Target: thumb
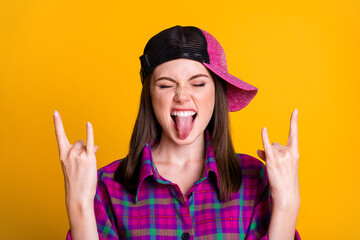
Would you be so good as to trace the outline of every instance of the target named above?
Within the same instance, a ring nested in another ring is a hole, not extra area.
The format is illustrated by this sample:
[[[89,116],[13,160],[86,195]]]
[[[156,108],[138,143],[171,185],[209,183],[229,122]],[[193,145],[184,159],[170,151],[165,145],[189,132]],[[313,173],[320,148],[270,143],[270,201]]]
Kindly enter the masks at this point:
[[[99,148],[96,144],[94,147],[94,155],[98,150]]]
[[[257,151],[257,155],[260,156],[258,157],[264,161],[266,161],[266,158],[265,151],[261,150],[258,149]]]

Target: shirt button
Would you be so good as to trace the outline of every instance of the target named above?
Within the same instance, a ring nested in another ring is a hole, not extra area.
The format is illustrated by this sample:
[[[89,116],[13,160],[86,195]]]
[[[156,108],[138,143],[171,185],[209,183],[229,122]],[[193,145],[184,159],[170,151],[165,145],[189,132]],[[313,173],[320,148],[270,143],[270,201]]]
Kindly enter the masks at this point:
[[[187,197],[189,199],[192,197],[193,193],[194,192],[192,192],[188,194]]]
[[[181,239],[183,240],[187,240],[190,239],[190,234],[188,233],[184,233],[181,235]]]

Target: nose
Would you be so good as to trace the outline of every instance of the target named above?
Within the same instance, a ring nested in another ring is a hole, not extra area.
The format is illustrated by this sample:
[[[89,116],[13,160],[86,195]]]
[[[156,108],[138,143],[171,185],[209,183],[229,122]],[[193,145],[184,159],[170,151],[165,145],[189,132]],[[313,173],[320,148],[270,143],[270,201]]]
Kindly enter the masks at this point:
[[[189,91],[186,87],[178,86],[175,91],[175,95],[174,100],[181,103],[181,102],[185,102],[189,100],[190,99],[190,95]]]

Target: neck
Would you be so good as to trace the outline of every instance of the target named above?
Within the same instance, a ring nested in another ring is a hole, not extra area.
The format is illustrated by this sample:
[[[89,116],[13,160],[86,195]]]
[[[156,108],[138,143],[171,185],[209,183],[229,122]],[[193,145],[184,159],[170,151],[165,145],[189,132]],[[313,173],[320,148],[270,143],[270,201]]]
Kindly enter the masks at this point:
[[[154,162],[161,163],[166,163],[180,165],[184,165],[187,163],[197,161],[205,161],[205,145],[204,132],[196,140],[190,144],[180,145],[172,141],[164,134],[162,134],[160,141],[157,147],[153,150],[152,154]]]

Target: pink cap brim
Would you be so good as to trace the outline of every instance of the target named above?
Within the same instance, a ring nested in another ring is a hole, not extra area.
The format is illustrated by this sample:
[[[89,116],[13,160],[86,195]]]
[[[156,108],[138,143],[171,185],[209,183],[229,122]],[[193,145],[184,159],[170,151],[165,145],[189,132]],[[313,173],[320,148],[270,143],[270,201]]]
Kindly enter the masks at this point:
[[[257,88],[242,80],[230,74],[207,63],[203,63],[208,69],[228,83],[227,85],[228,103],[228,107],[230,112],[234,112],[240,110],[248,105],[252,100],[258,92]]]

